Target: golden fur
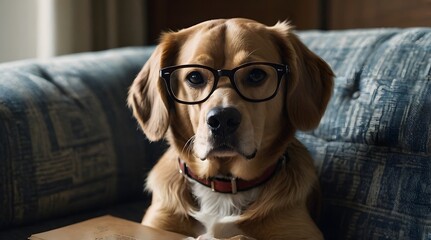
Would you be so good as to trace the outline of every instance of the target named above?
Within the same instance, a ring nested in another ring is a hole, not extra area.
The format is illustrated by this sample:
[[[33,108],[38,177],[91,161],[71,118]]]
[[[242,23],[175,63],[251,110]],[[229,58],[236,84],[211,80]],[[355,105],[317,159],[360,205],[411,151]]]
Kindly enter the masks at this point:
[[[147,180],[147,189],[152,192],[152,204],[147,211],[142,223],[149,226],[176,232],[189,236],[197,237],[206,234],[205,223],[197,220],[192,213],[200,210],[200,200],[194,196],[192,182],[178,172],[178,157],[186,162],[193,172],[204,178],[220,175],[231,175],[247,180],[253,179],[259,176],[270,166],[276,163],[286,151],[288,159],[271,179],[258,189],[259,193],[253,202],[243,208],[233,221],[235,231],[214,229],[210,237],[239,239],[249,237],[257,239],[322,239],[322,235],[310,216],[318,190],[318,181],[312,159],[305,148],[294,136],[295,130],[310,130],[318,126],[332,92],[333,74],[328,65],[305,46],[291,30],[290,26],[284,22],[269,27],[247,19],[222,19],[205,22],[177,32],[165,33],[156,49],[134,81],[129,93],[128,103],[147,137],[153,142],[165,138],[169,143],[170,148],[152,169]],[[159,78],[159,70],[163,67],[186,64],[197,64],[209,66],[215,69],[232,69],[246,62],[262,61],[289,65],[290,73],[284,77],[277,95],[271,100],[258,103],[247,102],[240,97],[231,86],[227,78],[221,78],[215,91],[208,100],[200,104],[190,105],[177,103],[170,99],[163,80]],[[238,109],[243,119],[236,133],[241,150],[248,154],[257,149],[256,157],[248,161],[240,154],[225,157],[208,155],[206,150],[209,131],[205,123],[205,117],[209,110],[217,106],[232,106]],[[207,159],[203,162],[198,156],[203,156]]]

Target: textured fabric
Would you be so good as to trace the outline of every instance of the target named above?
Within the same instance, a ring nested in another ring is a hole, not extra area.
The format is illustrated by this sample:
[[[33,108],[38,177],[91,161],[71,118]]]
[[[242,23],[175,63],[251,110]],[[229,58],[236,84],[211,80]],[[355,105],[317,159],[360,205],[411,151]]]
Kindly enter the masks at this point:
[[[318,129],[307,133],[298,133],[298,137],[308,148],[318,165],[323,196],[323,215],[320,223],[327,239],[431,239],[431,29],[401,29],[336,31],[324,33],[318,32],[305,32],[300,34],[303,41],[315,52],[328,62],[336,73],[334,94]]]
[[[134,78],[153,50],[152,48],[130,48],[97,53],[80,54],[57,58],[45,62],[29,61],[0,65],[0,229],[13,225],[27,223],[46,218],[98,206],[103,206],[142,193],[145,172],[150,169],[155,158],[143,134],[138,130],[137,125],[126,105],[127,90]]]

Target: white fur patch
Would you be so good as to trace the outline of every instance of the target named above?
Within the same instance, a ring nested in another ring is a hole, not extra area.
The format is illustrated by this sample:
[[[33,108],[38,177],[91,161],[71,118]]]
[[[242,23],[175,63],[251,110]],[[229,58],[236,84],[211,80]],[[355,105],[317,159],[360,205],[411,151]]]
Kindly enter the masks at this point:
[[[255,201],[261,191],[260,187],[255,188],[250,190],[233,194],[229,194],[214,192],[209,188],[189,179],[192,189],[193,194],[200,205],[200,211],[190,213],[190,215],[202,223],[206,229],[206,233],[204,236],[220,238],[226,238],[243,234],[236,224],[241,214],[251,203]]]

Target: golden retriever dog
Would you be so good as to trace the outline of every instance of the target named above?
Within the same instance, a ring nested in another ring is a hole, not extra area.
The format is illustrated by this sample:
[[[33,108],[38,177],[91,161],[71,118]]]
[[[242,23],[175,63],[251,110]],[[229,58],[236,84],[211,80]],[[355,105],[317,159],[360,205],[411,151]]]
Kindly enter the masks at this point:
[[[305,46],[292,31],[288,23],[280,22],[271,27],[247,19],[221,19],[208,21],[179,31],[164,33],[159,44],[134,81],[129,91],[128,104],[146,136],[152,141],[166,139],[170,147],[150,172],[145,186],[152,194],[152,202],[143,219],[142,224],[155,228],[176,232],[198,239],[323,239],[322,234],[313,220],[319,195],[318,179],[313,161],[306,149],[295,137],[295,130],[307,131],[317,127],[332,93],[333,73],[328,65]]]

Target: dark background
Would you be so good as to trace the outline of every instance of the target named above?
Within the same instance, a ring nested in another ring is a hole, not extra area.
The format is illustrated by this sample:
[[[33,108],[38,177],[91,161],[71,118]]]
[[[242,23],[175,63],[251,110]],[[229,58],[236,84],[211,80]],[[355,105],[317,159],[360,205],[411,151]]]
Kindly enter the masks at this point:
[[[178,30],[206,20],[220,18],[242,17],[254,19],[268,25],[272,25],[281,20],[290,20],[297,30],[317,29],[326,30],[360,28],[391,27],[406,27],[431,26],[431,0],[219,0],[215,1],[195,0],[148,0],[147,4],[148,28],[148,43],[152,44],[156,43],[161,31]]]

